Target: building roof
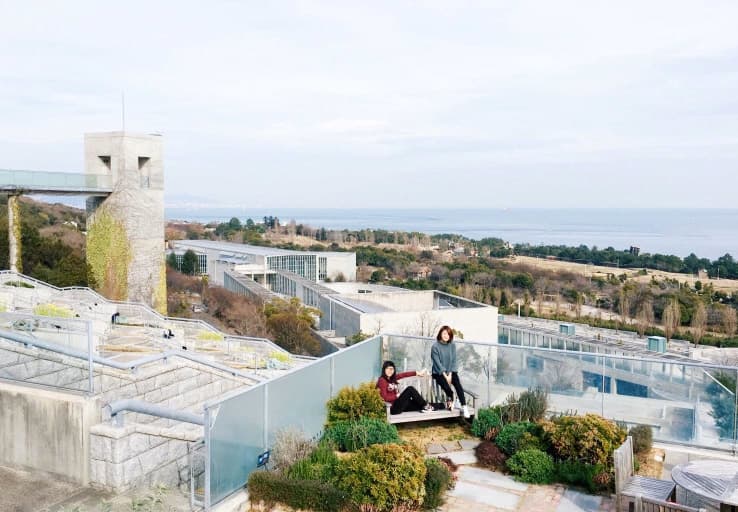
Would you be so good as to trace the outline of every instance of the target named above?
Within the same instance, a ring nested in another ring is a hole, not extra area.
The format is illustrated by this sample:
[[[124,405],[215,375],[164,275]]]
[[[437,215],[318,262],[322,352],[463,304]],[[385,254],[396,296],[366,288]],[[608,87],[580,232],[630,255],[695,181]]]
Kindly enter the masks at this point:
[[[352,257],[354,253],[350,252],[308,251],[291,250],[264,246],[260,246],[221,241],[203,240],[177,240],[172,242],[174,245],[185,246],[192,248],[199,248],[205,250],[211,250],[232,253],[239,253],[263,256],[304,255],[318,255],[336,257]]]

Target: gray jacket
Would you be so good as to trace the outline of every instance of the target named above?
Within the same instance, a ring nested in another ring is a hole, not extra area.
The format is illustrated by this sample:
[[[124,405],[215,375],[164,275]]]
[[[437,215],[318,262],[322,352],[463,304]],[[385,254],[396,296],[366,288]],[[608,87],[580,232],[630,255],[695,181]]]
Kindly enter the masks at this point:
[[[456,345],[452,341],[446,344],[436,341],[433,346],[431,351],[432,367],[432,374],[439,374],[458,371],[456,355]]]

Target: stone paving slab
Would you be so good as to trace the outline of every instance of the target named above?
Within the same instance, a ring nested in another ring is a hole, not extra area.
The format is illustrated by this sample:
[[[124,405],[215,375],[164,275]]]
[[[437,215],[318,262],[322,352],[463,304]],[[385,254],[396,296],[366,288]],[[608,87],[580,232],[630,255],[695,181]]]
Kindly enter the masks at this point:
[[[502,489],[522,493],[527,491],[529,487],[527,484],[516,481],[510,476],[484,469],[466,466],[462,466],[457,472],[459,480],[466,481],[482,485],[491,486]]]
[[[516,511],[520,500],[520,495],[490,487],[464,481],[460,479],[453,490],[449,491],[449,495],[455,497],[468,501],[489,506],[493,506],[501,510]]]
[[[445,452],[453,452],[459,450],[460,450],[461,446],[460,445],[457,441],[452,441],[454,442],[446,442],[441,444],[441,445],[444,449]]]
[[[436,454],[437,456],[441,456],[449,459],[457,465],[461,465],[462,466],[471,464],[475,464],[477,461],[476,457],[475,452],[471,450],[465,451],[459,451],[444,453]]]
[[[433,443],[428,445],[426,449],[427,453],[432,455],[445,453],[446,451],[442,445],[437,443]]]
[[[458,441],[462,450],[472,450],[476,448],[481,442],[482,441],[476,440],[471,440],[466,439]]]
[[[589,495],[570,489],[566,489],[560,500],[558,507],[555,511],[560,512],[598,512],[602,503],[602,497],[600,496]]]

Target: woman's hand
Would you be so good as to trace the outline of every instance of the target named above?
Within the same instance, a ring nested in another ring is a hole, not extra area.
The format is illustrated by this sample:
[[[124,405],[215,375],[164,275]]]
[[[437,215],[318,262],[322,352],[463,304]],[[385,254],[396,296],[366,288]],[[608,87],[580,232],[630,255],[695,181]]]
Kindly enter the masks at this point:
[[[421,370],[416,371],[416,375],[421,377],[425,377],[429,375],[428,370],[424,369],[419,369]]]
[[[452,380],[452,374],[449,372],[444,372],[443,374],[448,383],[451,384]]]

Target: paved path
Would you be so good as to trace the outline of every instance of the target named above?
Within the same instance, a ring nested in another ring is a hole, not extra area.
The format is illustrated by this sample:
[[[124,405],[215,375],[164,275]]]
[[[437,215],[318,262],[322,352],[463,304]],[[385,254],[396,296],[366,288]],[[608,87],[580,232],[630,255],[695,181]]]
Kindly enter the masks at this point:
[[[590,495],[567,488],[562,485],[533,485],[517,482],[508,475],[473,466],[476,461],[473,450],[475,442],[463,441],[455,444],[431,445],[427,448],[429,453],[448,457],[460,466],[457,475],[458,479],[455,488],[448,493],[446,503],[438,510],[445,512],[610,512],[615,511],[614,502],[608,497]],[[453,451],[446,451],[451,448],[457,448]]]

